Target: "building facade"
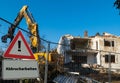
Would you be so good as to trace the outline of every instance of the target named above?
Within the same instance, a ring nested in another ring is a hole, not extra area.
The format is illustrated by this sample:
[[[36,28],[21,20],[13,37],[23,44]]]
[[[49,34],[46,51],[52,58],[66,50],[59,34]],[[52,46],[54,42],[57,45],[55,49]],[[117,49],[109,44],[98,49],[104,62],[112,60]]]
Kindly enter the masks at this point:
[[[74,37],[71,35],[65,35],[61,37],[59,43],[61,45],[58,45],[57,50],[58,53],[63,55],[64,57],[64,63],[68,63],[73,62],[80,64],[87,64],[92,65],[96,64],[105,68],[109,68],[110,64],[112,69],[118,69],[119,71],[120,67],[120,37],[118,36],[113,35],[108,33],[103,33],[101,36],[98,32],[95,36],[90,36],[89,38],[86,31],[83,38],[79,37]]]

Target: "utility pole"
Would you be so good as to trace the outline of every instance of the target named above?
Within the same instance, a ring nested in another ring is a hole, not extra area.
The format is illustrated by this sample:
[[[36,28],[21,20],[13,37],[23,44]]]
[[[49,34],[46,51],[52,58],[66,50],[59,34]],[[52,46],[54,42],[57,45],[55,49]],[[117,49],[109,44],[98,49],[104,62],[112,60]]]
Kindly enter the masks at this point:
[[[111,83],[111,53],[109,52],[108,60],[109,64],[108,76],[109,78],[109,83]],[[110,43],[110,47],[112,48],[112,40]],[[112,51],[112,50],[111,49],[111,51]]]
[[[109,83],[111,83],[111,54],[110,52],[108,57],[109,65],[109,71],[108,71]]]
[[[47,52],[46,56],[45,67],[45,72],[44,83],[47,83],[47,79],[48,69],[48,59],[50,47],[50,42],[48,42]]]

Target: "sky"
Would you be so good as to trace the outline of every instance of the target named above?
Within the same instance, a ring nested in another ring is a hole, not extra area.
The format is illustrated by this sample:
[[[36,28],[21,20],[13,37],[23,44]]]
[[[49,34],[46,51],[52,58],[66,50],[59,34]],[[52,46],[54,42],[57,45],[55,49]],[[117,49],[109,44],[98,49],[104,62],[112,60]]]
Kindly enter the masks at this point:
[[[32,14],[38,25],[40,37],[42,37],[47,40],[52,42],[56,42],[57,43],[59,41],[60,37],[66,34],[70,34],[74,36],[78,36],[83,37],[85,31],[87,30],[89,36],[94,36],[98,31],[101,35],[103,32],[107,32],[115,35],[120,36],[120,30],[119,32],[120,22],[120,17],[119,12],[113,5],[113,4],[115,0],[0,0],[0,17],[1,17],[7,20],[12,23],[13,23],[14,19],[16,18],[17,14],[24,5],[28,5],[28,8]],[[3,33],[7,33],[7,32],[9,25],[0,21],[0,37]],[[19,26],[22,28],[27,30],[27,26],[25,22],[25,20],[22,21]]]

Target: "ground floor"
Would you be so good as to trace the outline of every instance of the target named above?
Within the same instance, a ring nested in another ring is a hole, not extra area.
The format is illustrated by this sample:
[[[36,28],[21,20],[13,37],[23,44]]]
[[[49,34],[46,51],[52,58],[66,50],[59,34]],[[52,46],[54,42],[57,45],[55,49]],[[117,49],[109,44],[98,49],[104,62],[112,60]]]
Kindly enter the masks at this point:
[[[119,61],[120,57],[120,54],[113,54],[102,52],[82,52],[74,51],[76,52],[70,51],[68,52],[66,52],[64,56],[64,62],[65,64],[70,62],[75,63],[81,65],[87,66],[88,68],[88,66],[91,67],[98,67],[107,69],[111,68],[112,71],[118,73],[120,72],[120,59]]]

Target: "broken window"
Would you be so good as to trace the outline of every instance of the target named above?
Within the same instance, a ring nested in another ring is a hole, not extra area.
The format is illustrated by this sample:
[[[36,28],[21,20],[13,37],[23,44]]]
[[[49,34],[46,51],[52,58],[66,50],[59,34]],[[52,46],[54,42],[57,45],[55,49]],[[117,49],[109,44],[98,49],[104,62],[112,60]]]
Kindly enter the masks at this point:
[[[70,48],[73,50],[75,50],[87,48],[89,47],[89,39],[77,38],[73,38],[75,39],[71,39],[70,42]]]
[[[112,41],[112,47],[114,47],[114,41]]]
[[[111,63],[115,63],[115,55],[105,55],[105,63],[109,63],[109,56],[111,59]]]
[[[110,46],[114,47],[114,41],[106,40],[104,40],[104,46]]]

